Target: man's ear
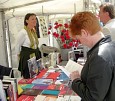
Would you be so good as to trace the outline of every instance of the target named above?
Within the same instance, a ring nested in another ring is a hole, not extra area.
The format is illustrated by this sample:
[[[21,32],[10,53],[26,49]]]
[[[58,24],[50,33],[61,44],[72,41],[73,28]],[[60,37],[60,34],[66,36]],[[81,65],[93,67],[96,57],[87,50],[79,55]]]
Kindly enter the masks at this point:
[[[81,29],[81,36],[86,36],[84,37],[88,36],[88,31],[87,31],[83,29]]]
[[[110,16],[108,12],[106,12],[106,15]]]

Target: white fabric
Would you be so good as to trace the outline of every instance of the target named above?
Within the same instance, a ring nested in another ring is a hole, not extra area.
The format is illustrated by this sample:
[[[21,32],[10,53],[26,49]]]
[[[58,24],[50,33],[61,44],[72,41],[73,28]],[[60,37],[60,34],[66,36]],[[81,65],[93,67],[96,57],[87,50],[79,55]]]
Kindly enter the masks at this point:
[[[31,45],[30,40],[28,36],[27,31],[24,29],[22,29],[18,34],[16,40],[15,51],[16,49],[16,54],[19,54],[21,50],[21,46],[28,47],[29,49]],[[36,47],[36,46],[35,45],[35,47]]]
[[[110,19],[112,20],[109,20],[103,28],[103,33],[106,35],[111,35],[112,40],[114,40],[115,42],[115,19]]]

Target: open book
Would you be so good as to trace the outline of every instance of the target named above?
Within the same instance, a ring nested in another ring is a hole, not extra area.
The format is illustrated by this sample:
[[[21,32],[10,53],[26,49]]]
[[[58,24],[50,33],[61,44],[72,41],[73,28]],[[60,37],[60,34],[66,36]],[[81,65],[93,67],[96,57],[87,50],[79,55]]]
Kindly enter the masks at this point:
[[[58,65],[57,65],[69,78],[70,76],[70,74],[74,71],[78,71],[81,75],[81,71],[83,67],[83,66],[77,63],[70,59],[67,63],[65,67]]]

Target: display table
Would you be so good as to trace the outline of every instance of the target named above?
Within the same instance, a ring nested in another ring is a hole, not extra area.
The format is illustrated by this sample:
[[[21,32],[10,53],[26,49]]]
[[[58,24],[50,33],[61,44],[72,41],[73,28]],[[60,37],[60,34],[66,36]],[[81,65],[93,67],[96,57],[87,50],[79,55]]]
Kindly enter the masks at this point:
[[[80,101],[80,97],[70,89],[68,85],[69,83],[69,79],[65,73],[58,68],[48,68],[50,69],[45,69],[41,70],[41,71],[35,78],[27,79],[23,79],[19,80],[18,85],[18,87],[21,88],[17,90],[22,90],[22,92],[21,92],[17,101],[23,101],[21,100],[26,101],[71,101],[69,100],[74,101]]]

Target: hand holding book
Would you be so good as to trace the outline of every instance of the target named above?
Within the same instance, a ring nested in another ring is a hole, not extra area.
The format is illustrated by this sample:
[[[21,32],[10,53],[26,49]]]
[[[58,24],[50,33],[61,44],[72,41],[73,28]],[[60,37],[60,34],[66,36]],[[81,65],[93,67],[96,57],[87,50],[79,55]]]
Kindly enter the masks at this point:
[[[70,76],[71,80],[73,81],[75,79],[80,78],[80,76],[79,71],[75,71],[71,73]]]
[[[59,69],[60,68],[69,78],[71,73],[72,75],[72,72],[77,71],[78,71],[80,76],[81,72],[81,71],[83,67],[83,66],[71,60],[69,60],[65,67],[65,68],[61,66],[58,65]]]

